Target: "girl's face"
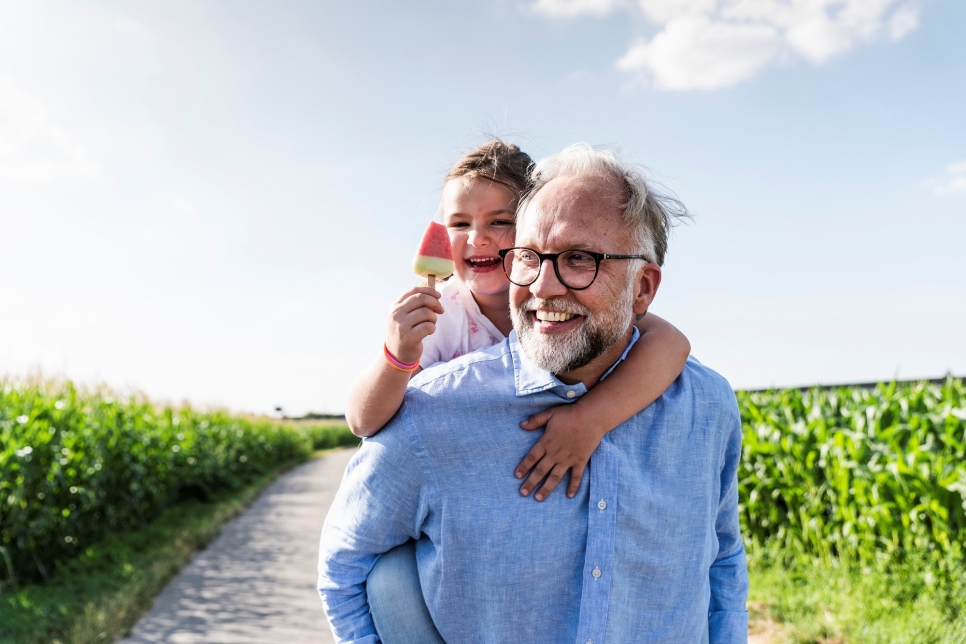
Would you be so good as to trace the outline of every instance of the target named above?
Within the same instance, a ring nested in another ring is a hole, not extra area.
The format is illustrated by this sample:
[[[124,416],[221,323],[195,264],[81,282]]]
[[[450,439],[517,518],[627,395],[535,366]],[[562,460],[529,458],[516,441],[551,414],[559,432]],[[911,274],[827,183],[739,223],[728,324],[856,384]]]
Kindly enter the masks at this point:
[[[475,295],[496,295],[508,292],[509,283],[503,271],[501,260],[498,254],[499,249],[512,247],[515,235],[515,211],[518,195],[506,186],[484,179],[460,179],[449,180],[444,187],[441,202],[442,216],[452,244],[456,275]]]

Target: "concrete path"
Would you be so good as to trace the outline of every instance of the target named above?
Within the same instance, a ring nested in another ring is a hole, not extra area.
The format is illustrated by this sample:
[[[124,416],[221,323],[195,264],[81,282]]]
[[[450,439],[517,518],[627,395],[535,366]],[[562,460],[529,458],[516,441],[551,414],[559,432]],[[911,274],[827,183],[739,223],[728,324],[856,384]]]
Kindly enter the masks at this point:
[[[318,543],[323,521],[353,450],[342,450],[306,464],[284,475],[266,489],[246,512],[225,526],[221,534],[176,577],[156,600],[152,610],[138,623],[131,636],[121,641],[126,644],[163,643],[180,644],[210,643],[233,644],[268,643],[301,644],[333,644],[316,589]]]
[[[225,526],[221,534],[174,579],[156,600],[152,610],[140,620],[130,637],[121,640],[121,644],[167,643],[174,644],[333,644],[333,639],[324,616],[316,589],[318,541],[325,515],[354,450],[342,450],[306,464],[284,475],[266,489],[245,513]],[[749,638],[749,644],[766,644],[774,640],[771,628],[758,628]]]

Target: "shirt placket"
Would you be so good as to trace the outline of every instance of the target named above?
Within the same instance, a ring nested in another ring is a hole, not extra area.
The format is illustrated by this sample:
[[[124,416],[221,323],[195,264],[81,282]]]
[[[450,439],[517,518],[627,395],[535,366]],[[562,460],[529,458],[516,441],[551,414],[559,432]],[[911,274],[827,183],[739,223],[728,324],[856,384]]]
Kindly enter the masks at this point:
[[[583,574],[580,614],[576,644],[604,644],[608,614],[609,598],[612,583],[613,557],[615,544],[619,463],[613,448],[605,439],[593,456],[590,471],[590,481],[587,541]]]

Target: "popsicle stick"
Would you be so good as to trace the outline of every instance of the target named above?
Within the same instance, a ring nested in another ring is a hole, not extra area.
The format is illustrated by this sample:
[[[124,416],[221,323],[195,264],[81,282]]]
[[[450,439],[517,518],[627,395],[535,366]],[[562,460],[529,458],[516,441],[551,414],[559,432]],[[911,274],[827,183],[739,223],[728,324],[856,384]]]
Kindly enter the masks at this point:
[[[435,289],[435,284],[436,276],[434,275],[428,275],[427,278],[429,288],[434,289]]]

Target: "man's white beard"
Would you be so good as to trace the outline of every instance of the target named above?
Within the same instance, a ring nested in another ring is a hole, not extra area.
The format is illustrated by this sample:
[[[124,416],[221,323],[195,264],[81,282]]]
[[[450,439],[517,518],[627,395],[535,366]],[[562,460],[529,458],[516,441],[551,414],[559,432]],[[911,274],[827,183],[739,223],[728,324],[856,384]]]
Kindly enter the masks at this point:
[[[541,300],[531,296],[518,307],[511,306],[511,314],[514,328],[525,352],[536,365],[554,374],[568,373],[588,364],[604,353],[627,332],[633,319],[633,290],[628,286],[614,304],[599,315],[592,315],[590,311],[576,303],[558,298]],[[565,334],[557,333],[550,335],[537,332],[533,327],[532,318],[526,313],[539,309],[584,315],[581,325]]]

